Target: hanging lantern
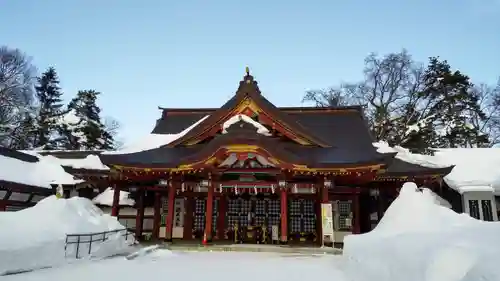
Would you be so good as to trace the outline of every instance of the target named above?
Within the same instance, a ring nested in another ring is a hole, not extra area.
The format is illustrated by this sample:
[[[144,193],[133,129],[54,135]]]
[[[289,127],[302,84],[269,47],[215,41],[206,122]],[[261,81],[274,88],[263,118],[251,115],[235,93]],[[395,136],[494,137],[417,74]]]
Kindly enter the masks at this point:
[[[181,187],[182,192],[185,192],[185,184],[186,183],[182,182]]]
[[[258,187],[254,186],[254,193],[257,194],[258,193],[257,188]]]
[[[222,193],[223,191],[222,184],[219,184],[219,193]]]
[[[286,181],[282,180],[281,179],[278,183],[280,188],[285,188],[286,186]]]
[[[271,190],[274,195],[275,192],[275,186],[273,183],[271,186]]]
[[[298,191],[297,184],[294,184],[293,187],[293,193],[298,193]]]
[[[324,187],[327,188],[331,188],[332,184],[332,181],[328,180],[325,180],[324,183]]]

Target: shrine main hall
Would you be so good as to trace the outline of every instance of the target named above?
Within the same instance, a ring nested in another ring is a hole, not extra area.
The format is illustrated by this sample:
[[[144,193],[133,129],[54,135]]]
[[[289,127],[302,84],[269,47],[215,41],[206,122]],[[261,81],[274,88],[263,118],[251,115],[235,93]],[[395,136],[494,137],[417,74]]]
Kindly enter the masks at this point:
[[[152,240],[176,240],[233,241],[239,243],[342,243],[344,235],[368,232],[376,225],[404,182],[411,181],[434,190],[438,195],[444,192],[441,180],[452,168],[429,168],[405,162],[395,157],[395,153],[378,153],[361,107],[357,106],[327,107],[277,107],[262,95],[255,78],[247,71],[234,95],[219,108],[160,108],[162,112],[149,137],[156,139],[156,146],[144,150],[101,153],[99,157],[110,169],[106,185],[114,187],[112,215],[131,221],[130,226],[139,238],[149,232]],[[122,190],[135,200],[134,212],[126,211],[129,207],[119,206]],[[323,229],[325,218],[331,218],[330,230]]]

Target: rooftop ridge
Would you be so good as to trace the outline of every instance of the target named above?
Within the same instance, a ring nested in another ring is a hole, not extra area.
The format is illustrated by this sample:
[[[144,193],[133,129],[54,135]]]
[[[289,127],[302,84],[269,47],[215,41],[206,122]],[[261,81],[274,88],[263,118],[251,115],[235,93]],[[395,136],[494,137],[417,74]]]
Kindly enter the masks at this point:
[[[335,106],[327,107],[305,106],[300,106],[276,107],[279,109],[285,111],[295,111],[299,110],[308,111],[317,111],[340,110],[361,110],[363,106],[355,105],[348,106]],[[218,110],[220,108],[171,108],[158,106],[158,110],[177,112],[202,113],[206,112],[210,112]]]

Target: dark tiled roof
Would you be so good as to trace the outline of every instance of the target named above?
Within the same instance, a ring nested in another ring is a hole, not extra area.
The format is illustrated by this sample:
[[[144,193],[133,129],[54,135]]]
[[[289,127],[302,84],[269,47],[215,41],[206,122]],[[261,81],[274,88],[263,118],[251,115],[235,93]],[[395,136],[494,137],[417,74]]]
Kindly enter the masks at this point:
[[[198,113],[196,112],[184,114],[169,114],[169,110],[164,110],[161,118],[157,120],[156,125],[152,131],[153,134],[173,134],[178,133],[182,131],[197,122],[210,113]]]
[[[207,144],[200,144],[188,147],[163,147],[136,153],[119,155],[107,154],[101,154],[100,157],[104,164],[116,164],[125,166],[144,167],[160,167],[167,168],[199,161],[210,157],[216,150],[225,145],[239,143],[243,143],[262,147],[278,158],[289,163],[300,164],[316,167],[345,167],[357,165],[368,165],[388,162],[393,158],[394,154],[383,154],[377,153],[373,146],[371,150],[366,151],[357,150],[353,152],[342,148],[332,147],[328,148],[308,147],[293,143],[285,143],[278,139],[258,134],[253,126],[241,121],[228,128],[228,134],[219,135]]]
[[[260,107],[268,114],[272,116],[276,122],[280,122],[282,126],[286,127],[300,136],[313,142],[323,147],[328,147],[329,145],[326,141],[317,136],[312,132],[308,130],[295,120],[294,117],[282,112],[264,97],[262,96],[258,87],[257,83],[251,75],[247,74],[241,82],[240,80],[240,85],[235,95],[230,99],[220,108],[215,111],[198,125],[182,137],[168,145],[173,147],[182,142],[196,137],[217,125],[221,120],[223,118],[229,114],[231,110],[248,97]]]
[[[24,162],[34,163],[39,161],[38,157],[35,156],[30,154],[25,153],[15,150],[0,146],[0,155],[2,155],[10,158],[14,158]]]
[[[182,147],[174,148],[164,147],[135,153],[125,154],[100,154],[101,161],[106,165],[110,165],[113,164],[118,165],[140,167],[162,167],[166,168],[178,166],[180,159],[181,159],[194,154],[200,150],[203,146],[188,147],[190,148]]]
[[[181,132],[198,121],[205,116],[210,116],[181,138],[166,146],[156,149],[131,154],[117,155],[100,155],[104,164],[112,164],[141,167],[175,167],[180,164],[190,163],[203,159],[225,144],[237,143],[258,144],[267,149],[277,157],[295,164],[305,164],[317,167],[328,167],[357,165],[390,164],[386,174],[428,173],[433,174],[449,171],[426,168],[404,162],[394,158],[395,154],[382,154],[377,152],[361,107],[357,106],[321,108],[313,107],[286,107],[278,108],[261,95],[257,82],[249,74],[241,81],[237,93],[220,108],[192,109],[173,109],[163,108],[162,117],[158,119],[155,127],[152,132],[156,134],[172,134]],[[275,138],[262,136],[254,132],[230,132],[224,135],[218,136],[209,142],[188,147],[175,147],[183,141],[194,138],[211,128],[218,125],[221,120],[247,96],[255,102],[267,113],[284,126],[320,146],[304,146],[294,143],[283,142]]]
[[[439,168],[435,168],[427,167],[416,164],[409,163],[395,157],[392,162],[386,170],[384,174],[379,175],[383,177],[385,176],[389,177],[410,176],[433,175],[446,175],[450,173],[454,166]]]

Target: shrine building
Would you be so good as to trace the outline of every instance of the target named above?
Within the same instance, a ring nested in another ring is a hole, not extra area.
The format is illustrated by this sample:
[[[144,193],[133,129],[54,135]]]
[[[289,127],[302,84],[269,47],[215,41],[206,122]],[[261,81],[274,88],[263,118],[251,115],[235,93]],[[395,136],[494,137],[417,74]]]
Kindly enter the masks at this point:
[[[361,107],[357,106],[329,107],[278,107],[266,99],[259,89],[257,82],[248,70],[233,97],[219,108],[159,108],[163,111],[151,133],[158,141],[163,138],[165,142],[149,150],[104,152],[99,155],[102,162],[110,168],[107,184],[114,187],[112,215],[120,217],[120,191],[130,192],[135,199],[137,211],[129,217],[136,222],[134,228],[138,237],[149,231],[153,240],[163,239],[169,241],[176,239],[189,240],[223,241],[241,243],[342,243],[344,235],[368,232],[376,225],[404,182],[413,181],[420,186],[426,186],[441,195],[447,192],[441,180],[453,168],[430,168],[408,163],[396,158],[395,154],[377,152]],[[331,204],[331,213],[327,215],[333,221],[333,235],[323,239],[322,204]]]

